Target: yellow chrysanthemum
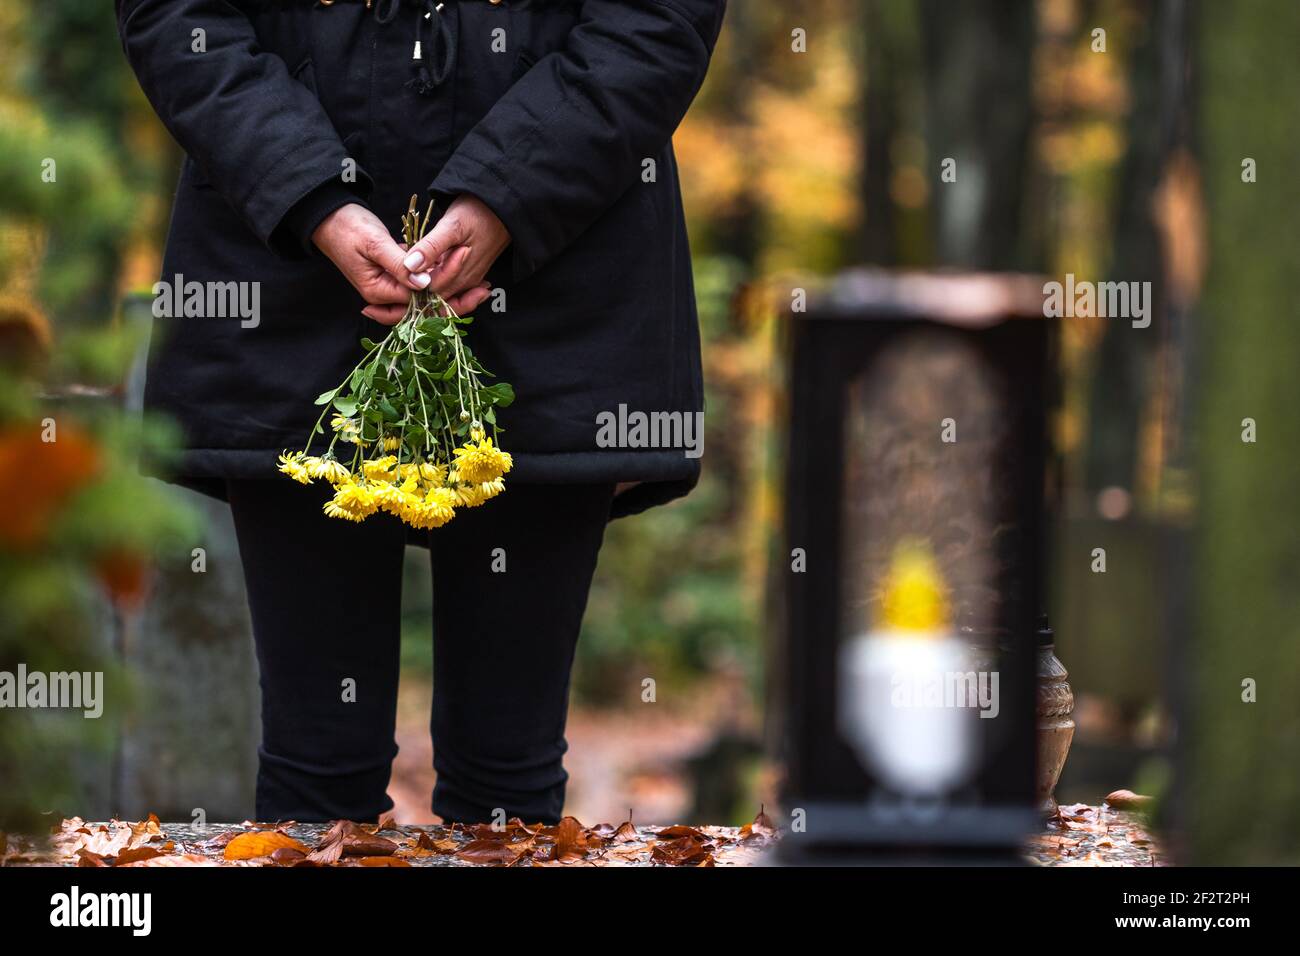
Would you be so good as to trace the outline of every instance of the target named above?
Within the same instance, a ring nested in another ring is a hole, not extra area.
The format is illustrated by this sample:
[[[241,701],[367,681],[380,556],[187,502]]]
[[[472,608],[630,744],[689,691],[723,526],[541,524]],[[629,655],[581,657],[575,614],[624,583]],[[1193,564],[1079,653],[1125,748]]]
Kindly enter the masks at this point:
[[[330,500],[325,503],[323,510],[327,516],[359,523],[365,519],[366,515],[350,510],[341,506],[334,500]]]
[[[437,464],[429,462],[424,462],[419,465],[419,473],[421,478],[425,481],[433,485],[438,486],[445,484],[448,479],[448,467],[444,464]]]
[[[401,448],[402,442],[401,438],[389,435],[383,438],[382,443],[382,449],[386,451],[395,451]]]
[[[430,529],[440,527],[454,518],[455,514],[454,508],[456,503],[455,495],[448,488],[432,488],[422,499],[412,496],[402,517],[411,526],[422,529]]]
[[[455,467],[463,481],[476,485],[495,480],[508,473],[512,466],[512,457],[494,446],[492,439],[483,435],[481,431],[476,431],[477,440],[455,449]]]
[[[924,543],[913,540],[903,541],[896,549],[881,594],[881,609],[884,623],[898,629],[916,631],[937,631],[946,627],[949,619],[949,604],[946,586],[932,553]]]
[[[355,420],[336,414],[331,420],[330,424],[333,430],[338,433],[341,441],[356,444],[360,435],[360,424]]]
[[[378,507],[375,495],[370,486],[351,480],[347,480],[337,486],[334,497],[326,506],[326,513],[336,517],[345,516],[350,520],[360,520],[375,513]],[[343,511],[344,515],[336,514]]]
[[[473,485],[467,484],[461,484],[455,490],[460,503],[466,507],[476,507],[493,498],[505,490],[504,482],[500,477],[489,482],[485,482]]]
[[[305,459],[303,463],[311,477],[325,480],[336,485],[351,476],[348,469],[338,461],[329,457],[310,457]]]
[[[396,456],[389,455],[376,459],[362,461],[362,471],[365,477],[374,480],[388,480],[397,461]]]
[[[304,484],[311,484],[312,478],[305,463],[306,457],[303,452],[290,453],[286,451],[279,456],[278,470],[298,482]]]
[[[403,501],[403,493],[399,487],[389,481],[372,481],[369,486],[372,498],[380,509],[397,517],[402,517]]]

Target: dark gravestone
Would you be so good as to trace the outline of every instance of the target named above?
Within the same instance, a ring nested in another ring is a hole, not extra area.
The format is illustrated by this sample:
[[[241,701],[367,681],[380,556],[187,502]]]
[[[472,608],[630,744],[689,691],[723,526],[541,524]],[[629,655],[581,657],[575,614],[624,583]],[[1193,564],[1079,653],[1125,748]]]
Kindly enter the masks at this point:
[[[142,819],[152,812],[164,819],[190,819],[195,808],[202,808],[209,821],[239,821],[252,817],[258,733],[257,678],[246,599],[232,523],[226,505],[186,492],[205,519],[204,539],[194,545],[205,550],[206,571],[195,571],[192,553],[184,553],[156,570],[150,599],[135,621],[126,625],[123,656],[135,682],[135,695],[123,728],[114,784],[116,811],[127,819]]]
[[[142,819],[152,812],[164,819],[191,819],[195,809],[202,809],[209,821],[241,821],[252,816],[259,728],[257,674],[241,566],[229,509],[225,504],[190,491],[168,489],[184,498],[203,518],[200,538],[156,566],[148,601],[138,613],[115,624],[117,644],[134,685],[110,774],[110,811],[126,819]],[[146,324],[150,321],[150,297],[134,295],[123,306],[126,322]],[[139,410],[143,384],[142,360],[127,382],[126,401],[129,410]],[[203,565],[196,565],[194,549],[203,548]]]

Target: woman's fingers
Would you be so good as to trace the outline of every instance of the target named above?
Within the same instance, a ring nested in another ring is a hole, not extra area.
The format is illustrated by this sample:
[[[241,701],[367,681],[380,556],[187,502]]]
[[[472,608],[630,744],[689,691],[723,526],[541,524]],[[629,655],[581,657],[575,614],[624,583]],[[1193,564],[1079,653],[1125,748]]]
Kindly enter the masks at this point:
[[[372,304],[362,310],[362,314],[375,321],[385,325],[394,325],[403,318],[407,310],[404,305],[384,305]]]
[[[464,291],[446,300],[449,306],[459,315],[466,315],[470,313],[485,301],[491,293],[491,286],[486,282],[482,282],[478,286]]]
[[[459,246],[448,252],[441,263],[429,274],[431,280],[429,286],[432,291],[444,296],[457,294],[476,285],[482,280],[483,275],[474,275],[470,262],[472,250],[467,246]]]
[[[358,287],[367,303],[378,305],[405,305],[410,300],[410,290],[390,274],[381,268],[376,268]]]
[[[421,274],[414,275],[403,267],[402,262],[407,253],[405,244],[399,244],[385,231],[377,231],[367,236],[360,250],[363,256],[377,267],[377,270],[392,277],[397,284],[406,289],[425,289],[429,284],[428,277]]]
[[[433,229],[400,258],[398,271],[393,272],[401,278],[413,282],[420,281],[414,277],[426,274],[448,250],[464,243],[468,237],[466,228],[460,216],[449,213],[437,222]],[[425,287],[430,283],[426,283],[421,288]]]

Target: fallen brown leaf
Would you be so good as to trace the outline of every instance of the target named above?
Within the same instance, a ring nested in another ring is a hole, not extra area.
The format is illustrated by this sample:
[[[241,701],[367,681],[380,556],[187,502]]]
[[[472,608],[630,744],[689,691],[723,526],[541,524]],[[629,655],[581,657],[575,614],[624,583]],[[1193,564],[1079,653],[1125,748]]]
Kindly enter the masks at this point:
[[[398,850],[398,844],[385,838],[367,832],[354,822],[343,820],[335,821],[318,846],[308,854],[310,862],[328,865],[334,863],[342,856],[390,856]]]
[[[761,805],[760,810],[753,821],[740,829],[739,838],[742,842],[768,842],[776,838],[779,830],[765,813],[765,807]]]
[[[657,834],[657,837],[662,840],[672,840],[687,837],[699,840],[708,840],[707,836],[696,828],[683,825],[675,825],[660,829]]]
[[[679,866],[700,864],[707,858],[711,859],[712,844],[706,841],[701,841],[689,835],[666,841],[657,841],[653,848],[651,856],[652,862],[664,865]]]
[[[307,856],[303,849],[289,846],[283,846],[274,850],[270,855],[272,861],[279,865],[288,866],[296,865],[306,860]]]
[[[555,829],[555,841],[550,858],[554,860],[562,861],[566,859],[580,859],[586,855],[586,847],[585,830],[577,819],[571,816],[565,816]]]
[[[1111,792],[1105,799],[1105,803],[1114,809],[1127,810],[1143,810],[1152,802],[1151,796],[1139,795],[1129,790],[1122,789]]]
[[[479,864],[510,864],[515,862],[522,853],[523,849],[516,850],[512,844],[508,844],[500,840],[475,839],[456,852],[457,858]]]
[[[123,866],[165,855],[174,849],[174,844],[170,841],[161,847],[143,846],[125,849],[117,855],[113,862],[112,866]]]
[[[78,863],[78,867],[106,867],[111,866],[105,857],[90,851],[83,848],[77,851]]]
[[[260,831],[240,834],[226,844],[223,855],[226,860],[246,860],[269,856],[278,849],[291,848],[306,854],[307,848],[298,841],[282,833],[273,831]]]

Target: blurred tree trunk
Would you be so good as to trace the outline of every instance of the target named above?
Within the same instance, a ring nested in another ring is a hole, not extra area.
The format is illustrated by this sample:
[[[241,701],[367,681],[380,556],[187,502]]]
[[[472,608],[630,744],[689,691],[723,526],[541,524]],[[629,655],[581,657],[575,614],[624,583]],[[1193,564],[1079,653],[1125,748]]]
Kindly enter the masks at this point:
[[[1035,41],[1034,5],[1020,0],[922,0],[920,7],[926,90],[926,131],[930,149],[926,179],[933,184],[931,204],[938,264],[976,269],[1008,270],[1034,268],[1037,256],[1026,240],[1025,219],[1029,164],[1028,145],[1032,119],[1031,64]],[[946,157],[956,160],[956,182],[940,181],[940,165]]]
[[[863,141],[863,159],[861,171],[862,219],[859,236],[860,255],[864,261],[875,265],[892,266],[897,264],[898,256],[894,210],[890,189],[893,168],[891,149],[898,126],[899,90],[903,79],[898,56],[898,37],[889,34],[882,0],[869,0],[862,7],[860,18],[864,40],[865,67],[860,70]]]
[[[1185,74],[1188,38],[1188,4],[1182,0],[1169,0],[1150,6],[1144,31],[1131,51],[1129,85],[1132,104],[1125,128],[1127,144],[1115,206],[1113,248],[1106,280],[1152,282],[1151,327],[1135,329],[1130,321],[1106,319],[1091,384],[1085,483],[1090,492],[1114,485],[1130,490],[1141,485],[1138,476],[1141,436],[1152,396],[1156,350],[1170,332],[1162,241],[1156,220],[1156,197],[1185,124],[1184,116],[1187,105]]]
[[[1300,334],[1296,323],[1295,284],[1300,268],[1295,212],[1300,206],[1300,147],[1291,97],[1300,85],[1294,38],[1300,35],[1300,3],[1278,2],[1263,4],[1201,4],[1197,15],[1199,121],[1208,216],[1210,265],[1202,305],[1198,433],[1201,520],[1191,603],[1195,612],[1185,667],[1189,681],[1182,738],[1191,861],[1204,864],[1300,864],[1300,547],[1300,496],[1297,492],[1297,451],[1300,447],[1300,417],[1296,413]],[[1258,164],[1258,183],[1242,182],[1242,162],[1249,157]],[[1257,422],[1257,442],[1242,442],[1242,420]],[[1257,703],[1244,703],[1242,681],[1257,681]]]

